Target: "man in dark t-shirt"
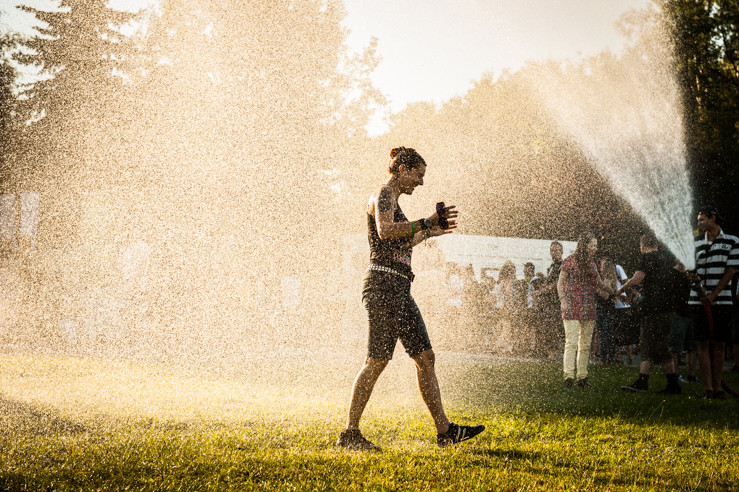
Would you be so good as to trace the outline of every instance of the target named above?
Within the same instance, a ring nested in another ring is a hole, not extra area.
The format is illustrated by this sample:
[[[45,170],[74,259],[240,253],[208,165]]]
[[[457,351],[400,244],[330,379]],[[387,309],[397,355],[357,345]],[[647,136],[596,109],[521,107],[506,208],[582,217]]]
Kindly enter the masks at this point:
[[[661,364],[668,381],[667,387],[659,393],[676,394],[682,393],[675,367],[668,345],[669,333],[675,319],[674,272],[675,261],[670,256],[659,250],[656,238],[651,232],[641,236],[640,249],[642,254],[640,264],[633,277],[624,284],[615,294],[620,295],[623,291],[635,287],[641,283],[643,299],[640,307],[642,315],[639,346],[642,359],[639,378],[630,385],[622,386],[622,390],[633,392],[647,392],[649,377],[653,364]]]

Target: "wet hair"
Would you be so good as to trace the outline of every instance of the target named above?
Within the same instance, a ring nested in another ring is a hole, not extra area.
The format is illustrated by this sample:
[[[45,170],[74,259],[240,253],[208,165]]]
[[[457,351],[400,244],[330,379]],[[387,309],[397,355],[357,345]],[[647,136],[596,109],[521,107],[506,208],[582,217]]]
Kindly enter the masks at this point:
[[[651,232],[647,232],[641,236],[640,240],[642,245],[646,248],[658,248],[658,242],[656,236]]]
[[[698,214],[706,215],[708,217],[715,217],[716,224],[722,225],[723,221],[723,218],[716,207],[711,205],[704,205],[698,210]]]
[[[617,285],[617,274],[615,265],[611,259],[604,257],[602,266],[600,272],[604,279],[606,284],[610,287],[615,290]]]
[[[390,153],[391,159],[388,169],[390,173],[396,175],[399,171],[399,167],[404,164],[407,169],[414,169],[426,165],[424,159],[412,148],[398,147],[392,149]]]
[[[573,255],[577,263],[580,275],[583,280],[591,276],[592,272],[590,265],[590,260],[587,249],[588,244],[594,239],[597,239],[595,235],[589,232],[581,234],[578,238],[577,245]]]

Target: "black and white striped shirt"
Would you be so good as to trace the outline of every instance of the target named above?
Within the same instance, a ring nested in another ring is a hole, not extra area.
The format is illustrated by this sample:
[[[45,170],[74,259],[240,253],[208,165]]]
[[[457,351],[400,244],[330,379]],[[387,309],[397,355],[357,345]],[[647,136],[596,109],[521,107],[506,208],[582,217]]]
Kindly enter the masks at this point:
[[[713,242],[708,241],[707,234],[696,237],[695,242],[696,273],[700,276],[707,293],[711,293],[719,283],[729,267],[739,268],[739,240],[736,236],[725,234],[722,229]],[[719,294],[713,305],[732,305],[731,284],[730,282]],[[689,304],[699,306],[700,302],[696,289],[691,289]]]

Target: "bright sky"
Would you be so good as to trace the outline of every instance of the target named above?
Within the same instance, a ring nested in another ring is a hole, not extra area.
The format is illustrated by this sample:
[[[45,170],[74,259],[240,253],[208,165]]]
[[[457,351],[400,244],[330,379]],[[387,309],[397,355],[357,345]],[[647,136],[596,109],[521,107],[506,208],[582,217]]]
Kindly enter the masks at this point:
[[[378,38],[381,61],[372,76],[373,82],[389,99],[391,112],[399,112],[410,102],[427,101],[441,103],[464,93],[487,72],[497,76],[505,69],[516,70],[528,60],[569,59],[595,54],[609,47],[613,51],[618,51],[623,43],[615,28],[615,21],[630,8],[644,8],[650,0],[458,0],[452,1],[406,0],[344,0],[348,14],[344,23],[351,32],[349,40],[351,50],[360,51],[369,44],[371,36]],[[157,0],[108,0],[112,7],[132,9]],[[24,0],[26,4],[58,5],[59,0]],[[385,126],[379,121],[374,121],[370,129],[371,134],[381,133]],[[29,21],[28,16],[16,16],[12,19],[4,19],[22,25]],[[17,4],[20,0],[0,0],[1,3]]]
[[[404,0],[344,0],[348,13],[345,24],[350,30],[350,47],[357,52],[368,45],[371,37],[378,37],[378,50],[382,60],[372,77],[374,84],[389,98],[391,112],[400,112],[409,102],[428,101],[440,103],[466,92],[483,74],[492,72],[496,77],[506,68],[516,70],[528,60],[575,58],[599,53],[607,47],[617,52],[624,42],[616,31],[615,23],[621,14],[632,8],[644,8],[649,0],[458,0],[454,1]],[[382,130],[382,125],[376,121],[370,131],[375,134]]]

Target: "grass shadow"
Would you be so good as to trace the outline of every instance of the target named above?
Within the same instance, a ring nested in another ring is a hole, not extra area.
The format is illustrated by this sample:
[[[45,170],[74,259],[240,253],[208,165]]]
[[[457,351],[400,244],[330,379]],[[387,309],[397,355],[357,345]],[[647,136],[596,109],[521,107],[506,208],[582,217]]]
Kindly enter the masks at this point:
[[[656,393],[666,385],[666,379],[660,370],[655,370],[650,381],[650,392],[645,394],[628,393],[621,390],[621,385],[630,384],[638,375],[638,369],[634,367],[593,367],[589,369],[589,378],[592,388],[585,390],[564,388],[560,365],[544,362],[524,361],[503,365],[472,365],[440,368],[440,379],[443,385],[445,400],[452,401],[471,409],[491,407],[499,411],[589,417],[613,417],[638,423],[660,422],[683,426],[719,429],[739,429],[739,421],[735,417],[739,404],[739,399],[730,398],[726,400],[704,400],[702,384],[682,384],[683,395],[663,395]],[[724,374],[731,387],[739,387],[739,377],[735,374]]]
[[[13,426],[16,430],[20,429],[25,433],[29,435],[68,434],[79,434],[87,431],[85,426],[72,420],[60,417],[56,411],[44,408],[38,405],[13,400],[0,396],[0,421],[5,420],[13,420]]]

